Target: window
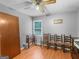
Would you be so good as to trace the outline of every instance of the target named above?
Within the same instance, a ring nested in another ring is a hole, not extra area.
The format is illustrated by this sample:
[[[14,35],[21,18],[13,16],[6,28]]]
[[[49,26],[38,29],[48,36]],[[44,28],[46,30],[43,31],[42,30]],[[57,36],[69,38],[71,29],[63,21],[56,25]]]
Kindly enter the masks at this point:
[[[42,21],[40,20],[34,20],[33,23],[33,34],[38,35],[42,35]]]

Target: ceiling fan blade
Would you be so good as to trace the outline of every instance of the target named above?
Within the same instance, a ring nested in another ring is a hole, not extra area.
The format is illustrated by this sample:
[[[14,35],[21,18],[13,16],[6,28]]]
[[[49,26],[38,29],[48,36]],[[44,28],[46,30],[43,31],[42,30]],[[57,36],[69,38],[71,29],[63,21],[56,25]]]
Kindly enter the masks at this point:
[[[24,4],[24,9],[28,9],[31,8],[32,4],[32,2],[30,1],[26,1],[22,4]]]
[[[32,7],[30,6],[26,6],[28,7],[24,7],[24,9],[30,9]]]
[[[32,3],[32,2],[27,1],[23,3],[25,4],[24,5],[28,6],[33,4]]]

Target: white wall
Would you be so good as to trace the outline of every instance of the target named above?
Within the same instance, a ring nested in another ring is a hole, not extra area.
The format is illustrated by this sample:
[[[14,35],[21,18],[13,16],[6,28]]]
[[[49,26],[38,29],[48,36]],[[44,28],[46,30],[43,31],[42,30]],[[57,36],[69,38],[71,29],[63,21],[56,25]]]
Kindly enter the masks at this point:
[[[21,15],[20,18],[20,35],[21,33],[20,37],[21,35],[20,39],[21,37],[20,42],[21,40],[20,44],[21,42],[21,47],[23,47],[23,44],[26,44],[26,36],[27,34],[31,35],[32,33],[32,19],[29,17],[25,15]]]
[[[72,34],[74,36],[78,35],[77,34],[77,12],[74,11],[74,12],[60,13],[49,16],[47,18],[43,17],[38,17],[33,19],[39,19],[43,20],[43,27],[44,33],[48,33],[57,34]],[[53,20],[55,20],[56,19],[63,19],[63,23],[61,24],[53,24]]]
[[[77,29],[78,33],[77,31],[78,34],[78,38],[79,36],[79,8],[78,11],[78,26],[77,24],[78,30]]]
[[[25,42],[26,39],[26,35],[28,34],[32,34],[32,21],[31,17],[28,16],[19,12],[18,12],[15,10],[11,8],[9,8],[5,6],[0,4],[0,12],[5,12],[10,14],[15,15],[19,17],[19,25],[20,37],[20,44],[22,49],[24,43],[25,45],[26,41]]]

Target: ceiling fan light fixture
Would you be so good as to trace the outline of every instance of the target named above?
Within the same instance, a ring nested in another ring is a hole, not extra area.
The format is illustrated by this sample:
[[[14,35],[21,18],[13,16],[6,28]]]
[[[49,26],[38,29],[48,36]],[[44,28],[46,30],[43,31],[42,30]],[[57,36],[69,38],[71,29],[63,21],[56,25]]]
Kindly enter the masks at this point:
[[[37,5],[36,8],[38,11],[40,9],[39,5]]]
[[[36,8],[38,10],[42,12],[44,11],[44,6],[45,6],[43,2],[41,1],[43,0],[32,0],[33,4]]]
[[[32,0],[33,5],[37,8],[36,9],[42,12],[44,12],[45,8],[45,5],[51,4],[56,2],[56,0]]]
[[[41,5],[39,4],[43,1],[41,0],[32,0],[33,4],[37,5]]]
[[[36,5],[36,9],[42,12],[44,12],[44,6],[42,5]]]

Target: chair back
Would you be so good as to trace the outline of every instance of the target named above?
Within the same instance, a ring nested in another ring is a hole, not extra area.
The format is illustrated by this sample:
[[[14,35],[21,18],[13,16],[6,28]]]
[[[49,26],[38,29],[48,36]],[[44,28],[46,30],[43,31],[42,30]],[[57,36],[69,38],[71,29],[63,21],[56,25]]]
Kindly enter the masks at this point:
[[[35,35],[32,35],[32,42],[35,43]]]
[[[49,34],[43,34],[43,41],[48,41],[49,39]]]
[[[64,35],[64,42],[68,42],[72,43],[72,39],[70,34],[69,36]]]
[[[56,35],[56,41],[60,41],[63,42],[62,35],[63,34],[59,35]]]
[[[26,35],[26,43],[30,42],[29,41],[29,35]]]
[[[48,41],[55,41],[55,35],[50,35],[50,40]]]

